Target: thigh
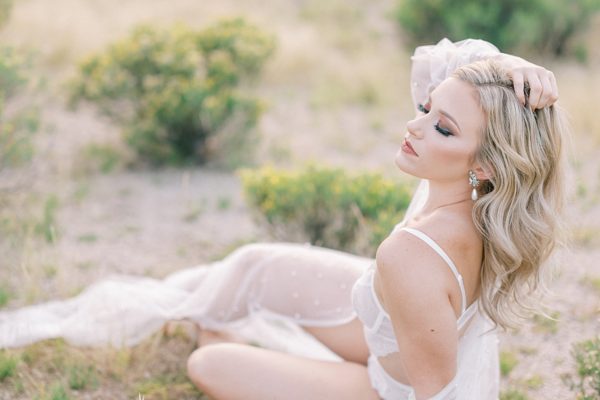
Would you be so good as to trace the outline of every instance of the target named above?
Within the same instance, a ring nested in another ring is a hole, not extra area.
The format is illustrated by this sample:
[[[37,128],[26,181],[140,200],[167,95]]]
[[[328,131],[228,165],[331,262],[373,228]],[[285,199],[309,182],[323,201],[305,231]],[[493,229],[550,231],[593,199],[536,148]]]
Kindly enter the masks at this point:
[[[193,352],[188,361],[188,373],[192,381],[206,394],[214,400],[262,400],[266,399],[279,400],[328,400],[332,399],[359,400],[380,400],[372,387],[365,366],[351,362],[341,362],[319,361],[261,348],[240,344],[225,343],[203,347]]]
[[[368,360],[369,352],[364,335],[362,322],[357,317],[350,322],[342,325],[327,327],[311,327],[303,326],[303,328],[331,350],[337,354],[345,360],[366,365]]]

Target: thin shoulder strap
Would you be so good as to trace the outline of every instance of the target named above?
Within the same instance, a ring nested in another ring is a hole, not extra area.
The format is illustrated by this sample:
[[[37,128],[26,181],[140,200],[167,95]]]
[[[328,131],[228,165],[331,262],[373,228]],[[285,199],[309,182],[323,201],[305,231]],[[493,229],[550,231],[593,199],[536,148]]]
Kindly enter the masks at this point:
[[[445,251],[432,239],[424,233],[414,228],[403,227],[398,230],[403,230],[408,232],[419,238],[425,242],[444,259],[450,268],[454,275],[459,285],[461,293],[462,299],[461,306],[461,314],[465,312],[466,308],[466,294],[464,286],[463,279],[461,275],[458,271],[455,265]]]

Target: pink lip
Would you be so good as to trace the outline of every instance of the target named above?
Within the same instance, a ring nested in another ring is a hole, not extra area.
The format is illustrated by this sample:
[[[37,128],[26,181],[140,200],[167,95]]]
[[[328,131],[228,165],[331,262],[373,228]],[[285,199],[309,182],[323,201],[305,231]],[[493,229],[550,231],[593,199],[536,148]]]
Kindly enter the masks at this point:
[[[403,151],[409,154],[414,154],[412,155],[418,156],[418,155],[411,145],[409,141],[406,139],[404,139],[404,140],[401,147]]]

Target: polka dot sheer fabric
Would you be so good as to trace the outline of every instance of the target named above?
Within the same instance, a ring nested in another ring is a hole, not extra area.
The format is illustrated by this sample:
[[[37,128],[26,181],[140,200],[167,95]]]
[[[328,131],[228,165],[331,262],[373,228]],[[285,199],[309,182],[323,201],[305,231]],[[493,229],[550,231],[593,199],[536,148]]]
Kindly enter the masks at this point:
[[[124,276],[114,276],[91,286],[75,298],[27,307],[15,311],[0,313],[0,347],[13,347],[26,345],[46,338],[63,337],[74,345],[100,345],[109,343],[116,346],[133,346],[153,333],[167,321],[185,319],[194,321],[204,328],[218,330],[234,330],[251,340],[265,341],[264,329],[268,324],[258,324],[259,334],[251,333],[253,325],[257,325],[257,320],[278,321],[293,337],[299,332],[290,325],[313,326],[334,326],[351,321],[355,316],[350,300],[351,287],[371,260],[332,250],[299,244],[265,243],[242,246],[220,262],[179,271],[162,280]],[[288,337],[283,337],[279,346],[284,350],[297,353],[294,349],[286,349]],[[340,359],[323,350],[317,358]]]

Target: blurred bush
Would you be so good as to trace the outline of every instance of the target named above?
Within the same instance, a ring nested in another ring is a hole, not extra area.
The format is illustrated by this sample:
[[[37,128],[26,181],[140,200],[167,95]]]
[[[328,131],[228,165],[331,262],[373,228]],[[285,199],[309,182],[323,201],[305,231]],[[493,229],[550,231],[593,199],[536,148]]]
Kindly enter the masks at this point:
[[[0,47],[0,170],[7,168],[20,166],[31,159],[33,151],[32,135],[38,130],[39,122],[39,112],[35,106],[22,104],[12,104],[14,99],[24,90],[28,81],[27,74],[29,67],[29,60],[24,54],[9,47]],[[4,185],[0,185],[1,190]]]
[[[31,159],[33,152],[32,134],[38,129],[39,121],[39,112],[35,107],[22,104],[16,104],[15,98],[24,90],[27,84],[27,71],[30,66],[30,60],[25,54],[10,47],[2,46],[0,50],[0,171],[4,171],[9,168],[20,166]],[[12,0],[0,0],[0,26],[4,26],[8,21],[12,7]],[[14,187],[5,183],[0,185],[0,192]]]
[[[566,54],[569,48],[575,53],[581,50],[573,41],[576,34],[584,30],[587,26],[593,13],[600,9],[600,0],[577,0],[565,1],[543,0],[509,0],[493,2],[476,0],[453,0],[449,1],[429,0],[399,0],[396,12],[396,19],[409,37],[410,44],[415,46],[435,43],[444,37],[456,41],[468,38],[480,38],[495,44],[503,51],[544,53],[559,56]]]
[[[78,76],[70,82],[71,102],[76,105],[81,99],[97,104],[101,111],[124,125],[126,139],[140,157],[154,164],[191,162],[204,162],[211,157],[211,139],[218,143],[217,133],[227,129],[236,132],[234,143],[243,147],[246,135],[256,123],[262,109],[261,101],[244,93],[244,87],[256,79],[264,63],[274,50],[274,38],[240,18],[221,21],[201,31],[194,31],[182,25],[166,29],[144,26],[139,27],[126,39],[112,45],[104,52],[88,58],[80,64]]]
[[[386,179],[379,174],[370,173],[350,176],[340,169],[330,169],[310,166],[301,171],[278,171],[268,167],[255,170],[242,170],[241,175],[245,196],[249,204],[258,211],[278,239],[294,241],[307,241],[316,245],[373,256],[377,246],[390,232],[394,226],[401,220],[410,201],[412,188],[407,185],[401,185]]]
[[[6,23],[9,19],[12,8],[13,2],[13,0],[0,0],[0,27],[5,25]]]
[[[574,359],[578,377],[574,378],[570,375],[563,377],[572,390],[576,391],[576,399],[587,400],[600,400],[600,337],[576,343],[573,347],[571,352]]]
[[[29,197],[28,191],[32,186],[36,170],[34,165],[30,162],[34,154],[34,134],[38,131],[40,123],[40,111],[33,89],[39,86],[39,79],[35,75],[32,67],[33,53],[6,46],[0,44],[0,235],[3,239],[0,243],[4,274],[0,278],[3,283],[0,289],[0,307],[9,302],[9,294],[13,292],[11,282],[11,266],[25,265],[19,257],[11,250],[25,248],[25,239],[32,228],[31,217],[28,209]],[[4,26],[9,19],[13,1],[9,0],[0,0],[0,27]],[[0,364],[0,382],[4,373]]]

